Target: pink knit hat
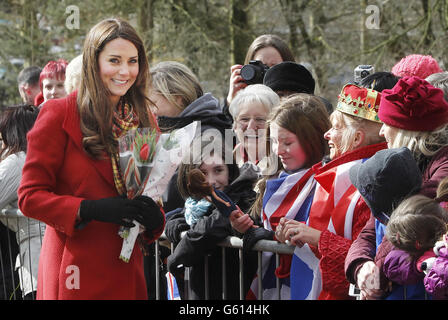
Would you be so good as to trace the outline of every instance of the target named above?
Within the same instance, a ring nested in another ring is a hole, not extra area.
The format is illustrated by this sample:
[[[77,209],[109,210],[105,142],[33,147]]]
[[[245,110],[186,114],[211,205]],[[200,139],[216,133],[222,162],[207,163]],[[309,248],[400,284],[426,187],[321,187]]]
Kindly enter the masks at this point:
[[[394,65],[391,71],[393,74],[399,77],[408,76],[417,76],[423,79],[432,74],[441,72],[443,71],[439,66],[437,62],[434,58],[429,55],[412,54],[401,59],[398,63]]]

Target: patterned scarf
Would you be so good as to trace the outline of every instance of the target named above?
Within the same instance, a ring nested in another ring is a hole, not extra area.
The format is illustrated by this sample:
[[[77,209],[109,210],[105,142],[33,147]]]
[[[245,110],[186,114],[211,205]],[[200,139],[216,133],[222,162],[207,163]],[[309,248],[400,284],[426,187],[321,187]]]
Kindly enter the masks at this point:
[[[137,128],[139,124],[139,120],[137,115],[134,111],[132,106],[120,99],[120,101],[116,111],[114,111],[113,120],[112,135],[117,142],[119,138],[124,135],[130,130]],[[111,155],[111,159],[114,179],[114,182],[117,190],[120,195],[126,195],[127,193],[126,188],[120,168],[119,163],[119,152],[118,150]]]

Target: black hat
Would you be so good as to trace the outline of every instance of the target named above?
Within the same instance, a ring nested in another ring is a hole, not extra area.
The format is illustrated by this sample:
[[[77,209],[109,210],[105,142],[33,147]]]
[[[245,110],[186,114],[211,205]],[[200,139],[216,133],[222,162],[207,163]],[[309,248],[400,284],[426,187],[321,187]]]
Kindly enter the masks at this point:
[[[282,63],[275,65],[267,70],[262,83],[275,91],[291,91],[297,93],[303,93],[314,94],[315,85],[315,81],[312,76],[312,75],[303,65],[293,62],[282,62]]]
[[[396,208],[403,199],[419,191],[422,184],[422,175],[412,154],[409,149],[403,147],[401,148],[380,150],[373,156],[362,163],[357,164],[350,168],[349,174],[351,182],[358,190],[371,210],[372,214],[383,224],[387,224],[392,211]]]

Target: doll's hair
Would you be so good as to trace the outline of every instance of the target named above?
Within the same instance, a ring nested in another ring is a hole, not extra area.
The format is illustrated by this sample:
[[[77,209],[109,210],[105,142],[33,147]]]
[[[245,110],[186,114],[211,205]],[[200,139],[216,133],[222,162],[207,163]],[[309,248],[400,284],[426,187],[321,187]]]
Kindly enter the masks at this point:
[[[448,214],[435,200],[422,195],[414,195],[401,202],[398,207],[394,210],[386,227],[386,238],[397,248],[407,252],[412,256],[418,256],[434,246],[434,245],[447,231]]]
[[[238,177],[239,173],[238,167],[230,153],[231,164],[226,161],[226,154],[227,150],[232,150],[221,137],[216,137],[212,140],[201,140],[200,143],[201,148],[199,152],[195,152],[195,148],[193,147],[193,151],[187,154],[178,168],[177,185],[180,195],[185,199],[191,196],[188,185],[189,181],[190,173],[193,169],[198,169],[208,156],[216,155],[216,153],[220,153],[224,162],[228,169],[229,173],[229,185]],[[193,141],[192,145],[194,146],[202,138],[199,136]]]

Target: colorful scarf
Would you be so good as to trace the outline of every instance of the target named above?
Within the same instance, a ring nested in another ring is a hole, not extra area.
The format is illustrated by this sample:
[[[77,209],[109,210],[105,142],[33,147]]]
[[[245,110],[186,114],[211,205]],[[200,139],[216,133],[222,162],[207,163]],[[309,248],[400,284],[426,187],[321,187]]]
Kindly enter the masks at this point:
[[[116,142],[122,136],[126,134],[129,130],[136,129],[139,125],[139,120],[137,115],[134,111],[132,106],[120,99],[119,106],[118,104],[117,110],[114,111],[113,118],[112,134]],[[111,155],[111,159],[114,179],[115,186],[117,190],[120,195],[126,195],[127,193],[125,184],[122,175],[119,164],[119,154],[118,150]]]

